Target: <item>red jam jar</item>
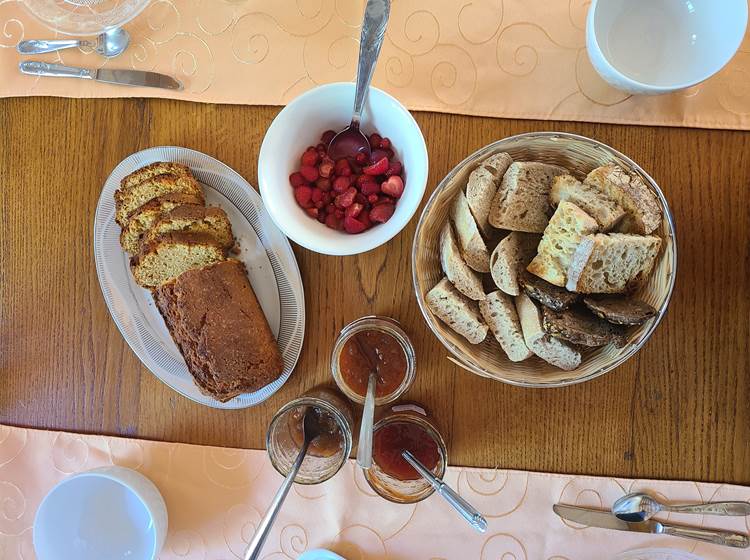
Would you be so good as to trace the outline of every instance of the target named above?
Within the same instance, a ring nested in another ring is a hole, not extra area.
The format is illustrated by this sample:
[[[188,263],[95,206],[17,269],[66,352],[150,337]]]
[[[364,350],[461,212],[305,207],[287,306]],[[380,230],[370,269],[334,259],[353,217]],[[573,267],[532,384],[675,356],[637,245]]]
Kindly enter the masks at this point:
[[[340,390],[353,401],[362,404],[365,398],[370,370],[376,370],[376,405],[380,406],[395,401],[411,386],[415,375],[415,352],[410,340],[397,321],[391,318],[375,316],[367,316],[356,320],[342,329],[334,345],[331,361],[331,368],[334,379]]]
[[[422,406],[416,404],[399,404],[388,407],[373,428],[373,467],[363,472],[366,479],[375,492],[389,501],[400,503],[413,503],[423,500],[432,494],[434,490],[427,480],[422,478],[401,456],[402,451],[408,450],[431,472],[437,477],[443,478],[447,465],[447,451],[445,443],[434,423]]]

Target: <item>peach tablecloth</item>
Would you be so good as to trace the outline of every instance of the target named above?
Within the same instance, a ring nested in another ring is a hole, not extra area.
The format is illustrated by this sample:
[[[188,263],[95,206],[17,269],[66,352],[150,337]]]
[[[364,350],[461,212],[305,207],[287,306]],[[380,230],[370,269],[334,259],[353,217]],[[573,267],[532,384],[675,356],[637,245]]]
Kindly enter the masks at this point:
[[[676,548],[691,551],[707,560],[747,559],[748,552],[661,536],[615,532],[564,524],[550,509],[555,502],[606,507],[628,490],[649,489],[675,500],[750,500],[750,488],[704,483],[636,480],[452,467],[445,479],[486,516],[490,527],[485,535],[476,534],[436,495],[417,505],[394,505],[375,496],[354,464],[350,462],[333,478],[320,486],[294,486],[268,539],[263,559],[271,560],[294,559],[305,550],[322,546],[332,549],[349,559],[566,560],[608,560],[621,551],[647,546]],[[33,559],[32,522],[39,503],[52,486],[69,474],[113,463],[138,470],[155,482],[166,500],[169,514],[169,535],[160,560],[231,560],[239,557],[283,478],[274,471],[263,451],[209,447],[27,429],[0,425],[0,559]],[[671,515],[673,522],[749,531],[747,519]]]
[[[631,97],[608,86],[595,74],[586,56],[584,27],[588,0],[399,0],[395,2],[374,84],[389,91],[412,109],[491,116],[744,129],[750,129],[750,40],[746,40],[735,58],[717,77],[686,91],[661,97]],[[72,80],[20,76],[16,68],[21,56],[13,48],[22,38],[47,38],[53,35],[23,10],[19,0],[0,0],[0,96],[45,95],[80,97],[165,96],[205,102],[282,105],[314,85],[353,79],[358,48],[359,28],[364,0],[155,0],[129,27],[134,43],[122,57],[106,62],[107,66],[155,70],[175,75],[186,83],[186,91],[178,93],[120,87]],[[75,65],[104,64],[98,56],[69,51],[35,58]]]

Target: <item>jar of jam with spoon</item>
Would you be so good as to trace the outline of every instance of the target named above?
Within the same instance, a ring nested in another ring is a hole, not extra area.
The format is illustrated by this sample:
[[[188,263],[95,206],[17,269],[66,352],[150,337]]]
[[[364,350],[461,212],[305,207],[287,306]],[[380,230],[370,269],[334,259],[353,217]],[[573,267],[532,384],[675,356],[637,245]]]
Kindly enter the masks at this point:
[[[410,340],[397,321],[388,317],[366,316],[354,321],[342,329],[334,345],[331,362],[332,374],[339,389],[351,400],[360,404],[364,403],[370,372],[374,371],[376,375],[375,405],[379,406],[395,401],[411,386],[415,375],[415,352]]]
[[[387,500],[398,503],[414,503],[425,499],[434,492],[433,488],[402,456],[402,452],[407,450],[435,476],[442,479],[447,466],[447,451],[445,443],[433,421],[422,406],[413,403],[393,405],[386,409],[374,426],[373,441],[373,467],[364,471],[365,478],[374,491]]]

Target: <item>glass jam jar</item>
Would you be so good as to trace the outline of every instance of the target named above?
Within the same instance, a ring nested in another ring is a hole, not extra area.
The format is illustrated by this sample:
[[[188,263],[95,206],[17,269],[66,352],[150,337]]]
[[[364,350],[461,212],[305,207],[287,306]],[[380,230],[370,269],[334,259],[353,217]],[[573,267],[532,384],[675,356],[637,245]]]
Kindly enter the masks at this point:
[[[296,484],[316,484],[329,479],[338,472],[347,459],[351,451],[353,418],[350,404],[336,390],[325,388],[316,388],[283,406],[273,417],[267,433],[266,446],[272,465],[282,476],[287,476],[302,446],[303,440],[303,432],[302,425],[305,412],[308,407],[314,407],[320,415],[324,428],[323,433],[310,444],[307,454],[295,479]]]
[[[342,329],[334,345],[331,361],[331,368],[334,380],[341,391],[351,400],[360,404],[364,403],[368,383],[369,373],[373,368],[377,371],[377,379],[375,404],[379,406],[395,401],[410,387],[414,380],[416,360],[412,343],[397,321],[388,317],[374,316],[366,316],[352,322]]]
[[[402,450],[408,450],[429,470],[437,477],[443,478],[447,465],[447,451],[445,443],[437,428],[424,409],[419,404],[400,404],[389,407],[383,414],[373,428],[373,466],[368,470],[364,470],[365,478],[374,491],[387,500],[398,503],[413,503],[421,501],[431,495],[435,491],[428,481],[424,479],[401,456]]]

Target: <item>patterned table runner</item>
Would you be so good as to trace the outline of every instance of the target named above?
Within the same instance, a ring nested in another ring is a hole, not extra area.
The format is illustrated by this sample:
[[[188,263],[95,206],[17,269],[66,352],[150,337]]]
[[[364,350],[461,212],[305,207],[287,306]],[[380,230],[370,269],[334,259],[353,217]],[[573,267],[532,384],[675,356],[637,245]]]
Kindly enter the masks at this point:
[[[622,551],[644,547],[667,547],[690,551],[707,560],[747,559],[747,551],[660,536],[615,532],[563,523],[550,509],[557,502],[606,508],[626,491],[647,489],[674,500],[749,500],[750,488],[706,483],[638,480],[451,467],[445,479],[486,516],[490,526],[485,536],[476,533],[436,495],[416,505],[394,505],[375,495],[351,460],[333,479],[315,487],[294,486],[267,541],[263,558],[270,560],[293,559],[306,550],[319,547],[330,548],[350,560],[368,559],[607,560]],[[160,560],[227,560],[239,558],[283,478],[272,467],[264,451],[220,448],[18,428],[0,425],[0,558],[33,560],[32,523],[40,501],[53,485],[71,473],[111,464],[137,469],[153,481],[165,497],[169,514],[169,534]],[[671,514],[663,518],[673,522],[749,532],[747,519]]]
[[[734,60],[713,79],[683,92],[657,97],[629,96],[606,85],[591,68],[585,49],[585,22],[588,0],[400,0],[395,2],[374,84],[392,93],[411,109],[488,116],[744,129],[750,129],[750,40],[746,40]],[[181,78],[187,87],[184,92],[167,92],[143,88],[135,89],[76,80],[20,76],[16,66],[21,59],[14,47],[23,38],[47,38],[54,35],[23,10],[19,0],[0,0],[0,96],[47,95],[78,97],[166,96],[196,101],[244,104],[282,105],[308,89],[322,83],[353,80],[358,50],[359,24],[365,0],[154,0],[142,15],[127,27],[132,35],[132,46],[122,57],[110,61],[75,50],[33,58],[72,65],[123,67],[160,71]]]

